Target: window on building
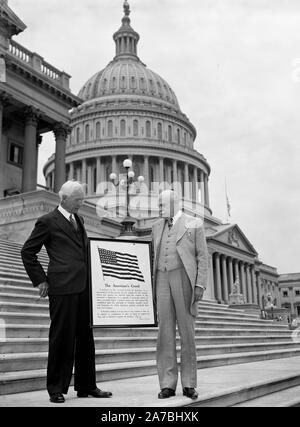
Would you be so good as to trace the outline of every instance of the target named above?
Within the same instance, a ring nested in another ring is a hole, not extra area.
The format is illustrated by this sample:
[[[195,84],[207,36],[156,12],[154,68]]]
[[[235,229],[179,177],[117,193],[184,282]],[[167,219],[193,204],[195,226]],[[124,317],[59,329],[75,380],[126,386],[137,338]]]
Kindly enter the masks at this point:
[[[113,137],[113,122],[114,121],[110,120],[108,122],[108,137]]]
[[[283,291],[283,297],[288,297],[288,291]]]
[[[162,140],[162,124],[160,123],[158,123],[157,128],[157,135],[159,140]]]
[[[101,137],[101,127],[100,122],[97,122],[96,125],[96,139],[100,139]]]
[[[9,149],[9,153],[8,160],[9,162],[19,166],[22,166],[23,162],[23,147],[20,146],[14,143],[10,143]]]
[[[77,127],[76,132],[76,143],[79,144],[80,142],[80,129],[81,128]]]
[[[146,123],[146,136],[147,138],[151,138],[151,123],[152,122],[148,121]]]
[[[120,135],[121,137],[125,137],[126,135],[126,122],[123,118],[120,123]]]
[[[172,133],[172,126],[169,125],[168,128],[168,141],[171,142],[172,142],[173,138]]]
[[[133,136],[137,137],[139,134],[139,125],[138,120],[134,120],[133,123]]]
[[[295,293],[296,296],[300,296],[300,290],[296,290]]]
[[[85,141],[89,141],[90,139],[90,126],[88,123],[85,127]]]
[[[177,129],[177,141],[180,145],[181,140],[180,137],[180,129]]]

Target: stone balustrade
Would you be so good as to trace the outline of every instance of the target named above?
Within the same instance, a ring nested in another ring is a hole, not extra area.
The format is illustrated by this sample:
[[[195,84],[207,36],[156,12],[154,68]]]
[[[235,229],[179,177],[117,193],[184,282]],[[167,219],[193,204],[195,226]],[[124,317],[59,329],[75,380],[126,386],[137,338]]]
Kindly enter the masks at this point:
[[[35,53],[30,51],[15,41],[11,40],[9,48],[9,54],[13,57],[17,59],[41,74],[51,80],[56,84],[64,88],[65,89],[70,90],[69,85],[70,76],[66,73],[59,70],[50,64],[45,61],[41,56]]]

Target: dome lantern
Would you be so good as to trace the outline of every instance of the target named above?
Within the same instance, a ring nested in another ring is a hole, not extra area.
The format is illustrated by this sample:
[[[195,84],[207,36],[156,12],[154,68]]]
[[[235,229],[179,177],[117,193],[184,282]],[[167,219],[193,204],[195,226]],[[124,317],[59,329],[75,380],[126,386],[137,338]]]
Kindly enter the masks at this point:
[[[124,16],[122,19],[122,25],[120,29],[114,34],[113,38],[116,44],[116,54],[115,59],[128,56],[136,58],[138,61],[137,50],[137,45],[140,38],[139,34],[133,30],[130,24],[131,22],[129,16],[131,12],[129,4],[127,0],[125,0],[123,8],[124,8]]]

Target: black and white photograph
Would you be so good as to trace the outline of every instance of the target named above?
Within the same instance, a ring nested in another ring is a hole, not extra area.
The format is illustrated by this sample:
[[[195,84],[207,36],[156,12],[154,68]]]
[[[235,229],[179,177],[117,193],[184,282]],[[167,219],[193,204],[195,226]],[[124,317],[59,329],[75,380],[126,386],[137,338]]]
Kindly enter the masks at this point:
[[[141,422],[200,422],[199,407],[300,407],[300,154],[300,0],[15,0],[0,0],[0,408],[89,408],[84,420],[132,425]]]

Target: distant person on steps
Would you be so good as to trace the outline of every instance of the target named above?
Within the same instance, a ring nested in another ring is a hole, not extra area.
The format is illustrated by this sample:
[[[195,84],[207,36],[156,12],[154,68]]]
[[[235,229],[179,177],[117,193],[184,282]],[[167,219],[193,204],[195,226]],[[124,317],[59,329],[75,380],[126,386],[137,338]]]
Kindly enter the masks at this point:
[[[49,348],[47,374],[47,389],[52,403],[65,403],[64,394],[68,393],[73,367],[75,360],[75,381],[74,386],[78,397],[110,398],[112,393],[99,390],[96,385],[95,358],[95,350],[93,333],[90,327],[89,288],[87,281],[88,274],[87,245],[87,236],[83,222],[83,218],[78,215],[78,211],[84,200],[84,191],[81,183],[73,181],[68,181],[62,187],[59,193],[61,201],[60,206],[50,213],[38,219],[32,234],[25,243],[21,252],[23,262],[28,275],[42,298],[49,296],[50,315],[51,321],[49,336]],[[47,275],[38,260],[37,255],[44,244],[50,260]]]

